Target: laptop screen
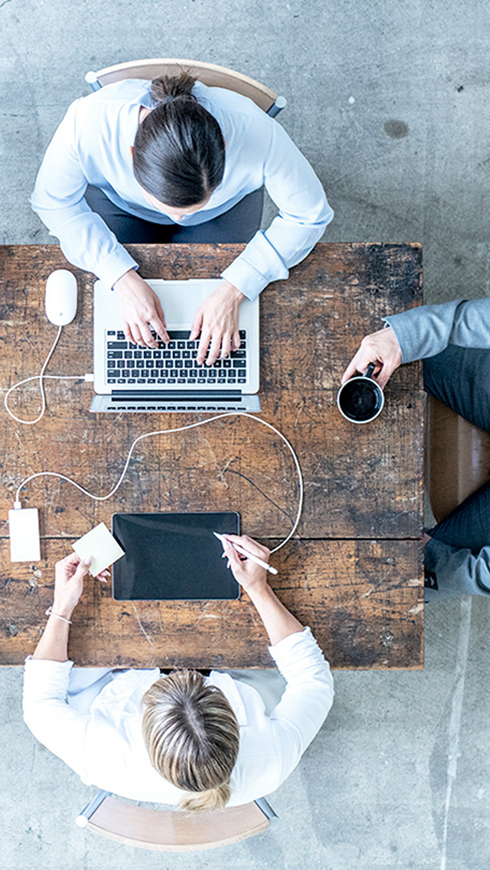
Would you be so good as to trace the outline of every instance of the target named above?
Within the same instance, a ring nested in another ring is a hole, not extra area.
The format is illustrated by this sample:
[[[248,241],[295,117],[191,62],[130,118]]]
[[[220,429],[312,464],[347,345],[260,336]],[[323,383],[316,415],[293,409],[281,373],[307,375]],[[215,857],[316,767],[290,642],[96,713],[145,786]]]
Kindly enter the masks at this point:
[[[239,515],[235,512],[198,512],[192,513],[149,513],[115,514],[112,518],[112,533],[126,554],[113,565],[113,595],[116,600],[182,600],[237,599],[239,595],[239,586],[222,555],[222,545],[212,532],[239,534]]]

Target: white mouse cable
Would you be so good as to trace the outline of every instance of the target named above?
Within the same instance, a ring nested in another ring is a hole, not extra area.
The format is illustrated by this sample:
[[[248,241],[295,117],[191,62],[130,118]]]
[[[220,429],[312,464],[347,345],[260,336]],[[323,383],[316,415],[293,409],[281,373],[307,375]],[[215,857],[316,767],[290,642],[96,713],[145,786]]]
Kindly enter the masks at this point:
[[[44,385],[44,379],[58,379],[87,380],[91,378],[90,375],[64,376],[45,375],[44,373],[58,343],[63,327],[60,325],[55,339],[43,365],[40,374],[23,380],[10,387],[4,397],[4,405],[7,412],[15,421],[25,425],[33,425],[41,420],[44,415],[46,407],[46,403]],[[41,410],[38,416],[33,420],[24,420],[16,416],[9,407],[8,400],[11,393],[19,387],[31,381],[35,381],[39,380],[39,386],[42,402]]]
[[[70,478],[57,472],[44,471],[32,475],[25,479],[18,487],[14,504],[14,509],[21,509],[20,492],[27,483],[41,476],[52,476],[70,483],[86,495],[96,501],[104,501],[113,496],[121,484],[127,471],[133,451],[137,443],[149,437],[186,431],[221,419],[236,416],[246,417],[262,424],[278,435],[288,448],[293,459],[298,477],[299,491],[297,512],[293,526],[286,538],[270,552],[273,553],[280,549],[292,538],[299,524],[303,507],[304,489],[302,471],[296,453],[287,438],[271,424],[260,418],[247,412],[238,411],[217,415],[213,417],[180,427],[163,430],[158,430],[142,434],[135,439],[131,446],[122,472],[117,482],[108,494],[101,496],[95,495]]]

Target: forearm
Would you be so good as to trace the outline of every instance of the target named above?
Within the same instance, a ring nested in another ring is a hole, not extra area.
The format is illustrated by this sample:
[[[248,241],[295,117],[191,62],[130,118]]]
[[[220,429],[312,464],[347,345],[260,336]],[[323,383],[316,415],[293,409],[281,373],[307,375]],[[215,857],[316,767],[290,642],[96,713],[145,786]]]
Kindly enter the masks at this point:
[[[438,305],[418,307],[396,315],[389,315],[383,319],[393,328],[402,351],[402,362],[406,363],[418,359],[431,357],[443,351],[450,344],[462,347],[487,348],[490,341],[490,299],[482,299],[469,301],[456,300]]]
[[[297,225],[278,216],[266,231],[259,231],[248,244],[242,253],[222,272],[221,276],[239,289],[246,298],[253,301],[269,283],[287,279],[290,268],[303,260],[322,236],[329,220],[325,219],[319,222],[318,226],[309,226]]]
[[[270,642],[273,646],[285,638],[294,633],[303,631],[303,625],[289,611],[280,601],[272,589],[267,584],[265,586],[256,590],[249,591],[249,595],[262,621],[270,639]]]
[[[312,168],[281,126],[273,122],[270,130],[271,136],[269,152],[264,167],[264,187],[280,212],[267,229],[257,232],[242,252],[221,275],[238,288],[249,299],[253,301],[269,283],[286,279],[291,268],[303,260],[318,242],[334,215],[321,184]]]
[[[31,205],[53,237],[58,238],[62,251],[69,263],[88,272],[92,272],[108,286],[112,286],[125,272],[136,267],[136,262],[105,223],[101,216],[91,210],[82,195],[80,200],[72,204],[68,191],[65,199],[50,198],[47,193],[36,198],[36,190],[31,198]]]
[[[32,657],[34,659],[41,659],[62,662],[68,661],[68,640],[70,624],[52,614],[49,617],[45,628],[41,638]],[[71,619],[71,614],[68,616],[68,611],[61,614],[67,619]],[[53,608],[54,612],[59,612]]]

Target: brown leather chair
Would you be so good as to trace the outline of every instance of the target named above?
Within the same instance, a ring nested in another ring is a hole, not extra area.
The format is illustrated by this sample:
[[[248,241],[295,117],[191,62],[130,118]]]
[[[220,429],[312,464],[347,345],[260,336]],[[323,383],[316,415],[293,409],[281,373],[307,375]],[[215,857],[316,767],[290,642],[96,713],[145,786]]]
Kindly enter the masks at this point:
[[[118,798],[105,791],[100,791],[76,818],[77,825],[130,846],[163,851],[186,851],[210,849],[232,844],[253,836],[265,830],[276,815],[266,800],[262,798],[244,805],[211,812],[195,813],[175,810],[164,811],[145,808]]]
[[[96,90],[108,84],[130,78],[140,78],[150,80],[163,74],[172,75],[178,74],[182,68],[189,70],[196,79],[208,86],[219,87],[237,92],[253,100],[262,110],[274,118],[286,105],[286,98],[277,95],[271,90],[254,79],[225,67],[214,64],[185,59],[161,58],[153,58],[122,63],[107,67],[95,72],[91,71],[86,74],[85,79],[92,89]]]
[[[436,521],[441,522],[464,500],[490,479],[490,434],[482,431],[465,420],[434,397],[429,395],[427,409],[426,450],[426,479],[431,507]]]

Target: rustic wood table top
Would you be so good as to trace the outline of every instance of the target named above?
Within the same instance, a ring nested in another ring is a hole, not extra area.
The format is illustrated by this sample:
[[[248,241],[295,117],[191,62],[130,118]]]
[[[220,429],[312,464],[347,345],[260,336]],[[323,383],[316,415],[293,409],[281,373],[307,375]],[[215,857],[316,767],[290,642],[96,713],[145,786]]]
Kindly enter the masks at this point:
[[[305,479],[305,505],[297,536],[272,558],[280,574],[268,578],[280,598],[314,633],[334,668],[417,668],[423,665],[422,483],[424,398],[419,364],[401,367],[387,386],[385,410],[372,424],[357,426],[343,419],[335,406],[341,374],[365,334],[381,327],[381,317],[422,302],[422,269],[420,245],[319,244],[304,262],[292,270],[288,281],[271,284],[261,296],[261,416],[287,436],[298,455]],[[102,520],[110,527],[112,513],[124,511],[238,510],[243,531],[272,547],[291,530],[298,500],[297,481],[291,456],[278,437],[250,419],[233,417],[185,433],[151,438],[138,445],[121,488],[109,501],[95,502],[64,482],[43,476],[23,489],[23,505],[40,508],[41,563],[10,563],[7,514],[19,483],[30,474],[46,470],[64,473],[98,495],[109,492],[119,476],[130,445],[140,433],[190,423],[196,416],[172,414],[89,414],[92,386],[82,381],[46,381],[47,413],[37,426],[20,426],[1,409],[0,448],[3,509],[0,519],[1,577],[0,618],[0,664],[20,664],[37,644],[53,594],[54,562],[71,552],[71,544]],[[265,631],[246,594],[236,601],[115,602],[110,587],[88,579],[70,634],[70,656],[78,666],[271,667]],[[92,276],[68,266],[57,246],[0,246],[0,339],[2,350],[1,388],[38,373],[57,332],[44,315],[44,285],[51,270],[64,267],[76,272],[79,289],[78,317],[64,329],[47,374],[82,375],[92,371]],[[145,278],[217,277],[242,249],[241,245],[128,245]],[[12,394],[11,407],[19,417],[35,418],[40,405],[38,385],[34,381]]]

